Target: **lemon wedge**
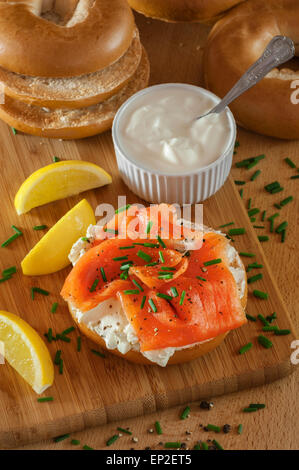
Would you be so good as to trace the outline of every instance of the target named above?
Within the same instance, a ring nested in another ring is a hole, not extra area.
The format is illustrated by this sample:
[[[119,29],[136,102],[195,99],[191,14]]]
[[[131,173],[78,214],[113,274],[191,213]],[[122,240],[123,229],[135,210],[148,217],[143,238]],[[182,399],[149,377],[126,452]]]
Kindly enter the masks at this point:
[[[51,164],[40,169],[30,175],[21,186],[16,194],[14,203],[16,210],[19,215],[23,214],[29,211],[33,208],[86,191],[95,188],[111,183],[113,178],[102,168],[90,162],[69,160],[71,161],[63,161]]]
[[[0,311],[0,340],[4,345],[4,356],[6,360],[30,385],[36,393],[40,394],[53,384],[54,378],[54,368],[49,351],[41,338],[35,330],[26,322],[16,315],[5,311]]]
[[[41,239],[26,256],[21,263],[23,274],[28,276],[51,274],[64,268],[70,264],[68,256],[73,245],[79,238],[85,236],[88,226],[96,224],[94,212],[89,203],[84,198],[60,219]]]

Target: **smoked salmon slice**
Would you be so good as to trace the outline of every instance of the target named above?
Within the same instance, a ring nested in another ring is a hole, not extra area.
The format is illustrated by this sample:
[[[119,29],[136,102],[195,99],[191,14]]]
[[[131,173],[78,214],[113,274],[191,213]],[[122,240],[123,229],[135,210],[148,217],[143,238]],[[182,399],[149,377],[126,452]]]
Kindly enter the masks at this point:
[[[103,231],[111,235],[99,243],[95,243],[76,263],[66,280],[61,293],[63,298],[81,311],[86,312],[108,298],[119,298],[124,312],[138,337],[141,351],[147,351],[172,347],[182,347],[208,340],[238,327],[246,323],[246,317],[241,302],[237,284],[230,270],[227,254],[228,239],[219,233],[209,232],[203,235],[191,230],[187,234],[196,242],[197,249],[183,252],[173,248],[174,236],[183,242],[186,235],[180,228],[177,234],[177,220],[175,212],[170,210],[170,216],[164,217],[161,206],[157,206],[156,214],[146,209],[139,209],[133,206],[134,214],[128,215],[126,210],[116,215],[112,221],[104,227]],[[166,239],[166,224],[170,222],[170,233]],[[136,239],[136,232],[145,236]],[[200,239],[200,248],[197,243]]]

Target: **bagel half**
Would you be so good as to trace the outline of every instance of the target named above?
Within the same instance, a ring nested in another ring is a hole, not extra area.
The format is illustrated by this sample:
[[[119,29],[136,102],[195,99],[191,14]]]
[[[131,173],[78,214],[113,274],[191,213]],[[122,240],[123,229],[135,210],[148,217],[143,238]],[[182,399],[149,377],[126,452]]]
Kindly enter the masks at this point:
[[[12,1],[0,0],[0,66],[13,72],[30,76],[47,77],[70,77],[96,72],[107,67],[119,59],[127,50],[131,43],[135,26],[133,15],[126,0],[22,0]]]
[[[224,96],[263,52],[270,40],[277,35],[289,36],[295,43],[297,56],[299,56],[299,0],[252,0],[241,4],[235,8],[227,15],[215,24],[209,35],[204,54],[204,78],[206,87],[220,97]],[[291,97],[294,90],[293,82],[299,79],[298,61],[294,71],[286,64],[280,69],[274,69],[262,80],[258,84],[235,100],[230,106],[238,123],[242,126],[257,133],[284,139],[299,139],[299,108],[292,102]]]
[[[116,62],[104,69],[93,73],[76,77],[58,78],[25,76],[11,72],[0,66],[0,83],[4,88],[4,93],[14,99],[30,104],[51,109],[67,108],[72,109],[91,106],[105,100],[114,95],[127,84],[138,68],[142,54],[142,48],[139,37],[139,33],[136,27],[134,34],[133,40],[127,52]]]
[[[246,0],[128,0],[131,7],[138,12],[144,14],[145,16],[171,22],[200,22],[213,23],[229,9]]]
[[[83,138],[95,135],[105,131],[111,128],[112,122],[119,107],[132,95],[148,85],[150,67],[146,52],[143,50],[141,61],[136,72],[126,86],[115,95],[101,103],[91,106],[78,109],[59,109],[51,110],[24,103],[5,95],[5,103],[0,105],[0,118],[13,127],[22,132],[43,137],[67,139],[76,139]]]
[[[103,349],[108,351],[113,354],[136,364],[153,365],[155,364],[138,351],[131,349],[126,354],[122,354],[117,348],[113,349],[108,349],[106,345],[105,340],[85,323],[83,321],[79,321],[77,314],[77,310],[72,306],[71,302],[67,302],[70,313],[74,321],[82,334],[97,344]],[[220,335],[210,340],[182,349],[176,351],[168,360],[167,365],[178,364],[189,362],[202,356],[210,352],[219,346],[225,338],[229,332]],[[240,297],[240,301],[243,308],[245,310],[247,303],[247,296],[248,292],[246,279],[247,279],[245,268],[238,254],[236,252],[235,257],[231,263],[230,267],[234,268],[238,267],[242,272],[239,278],[238,288],[241,293],[241,285],[245,280],[245,285],[242,297]]]

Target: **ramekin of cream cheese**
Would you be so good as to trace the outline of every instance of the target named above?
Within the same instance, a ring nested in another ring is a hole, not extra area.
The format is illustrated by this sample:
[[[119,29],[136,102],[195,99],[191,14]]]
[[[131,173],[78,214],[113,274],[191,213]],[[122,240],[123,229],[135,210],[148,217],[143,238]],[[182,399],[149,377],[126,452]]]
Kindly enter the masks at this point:
[[[216,95],[202,88],[186,84],[173,84],[169,83],[147,88],[132,96],[121,106],[114,119],[112,133],[119,171],[124,181],[132,191],[145,200],[157,203],[161,202],[187,204],[205,200],[219,190],[224,183],[230,171],[236,135],[236,127],[234,117],[228,108],[220,114],[213,114],[198,120],[196,118],[213,108],[221,100]]]

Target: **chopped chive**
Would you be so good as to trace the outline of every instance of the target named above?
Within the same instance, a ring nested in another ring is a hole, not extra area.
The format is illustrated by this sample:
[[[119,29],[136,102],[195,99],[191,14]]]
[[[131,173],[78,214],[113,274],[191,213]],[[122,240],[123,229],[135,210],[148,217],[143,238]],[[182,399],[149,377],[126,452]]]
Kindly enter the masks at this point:
[[[151,262],[153,263],[149,263],[144,266],[148,267],[152,267],[155,266],[159,264],[158,262]],[[162,270],[162,267],[161,268]]]
[[[162,298],[166,300],[172,300],[173,298],[172,296],[165,294],[161,293],[157,293],[157,297]]]
[[[2,278],[0,278],[0,283],[3,283],[11,279],[12,277],[12,275],[8,275]]]
[[[246,232],[245,228],[232,228],[234,229],[230,229],[228,233],[230,235],[228,236],[242,235],[246,233]]]
[[[52,342],[53,338],[53,333],[52,328],[49,328],[48,331],[49,332],[45,334],[46,337],[50,343]]]
[[[265,227],[266,226],[253,225],[253,228],[258,229],[264,229]]]
[[[80,441],[75,439],[72,439],[70,443],[72,445],[80,445]]]
[[[252,403],[248,406],[251,408],[263,409],[267,406],[264,404],[256,404]]]
[[[127,246],[119,247],[120,250],[132,249],[136,247],[133,245],[131,246]]]
[[[107,279],[104,268],[102,267],[101,266],[100,270],[102,277],[103,281],[106,282],[107,282]]]
[[[88,237],[81,237],[81,239],[82,241],[90,243],[90,241]]]
[[[90,289],[90,292],[94,292],[99,282],[99,279],[95,279],[95,280],[92,285]]]
[[[123,280],[126,280],[127,279],[129,274],[128,275],[128,271],[125,271],[120,274],[120,278]]]
[[[281,207],[279,203],[275,203],[274,206],[276,208],[280,210],[281,208]]]
[[[57,340],[62,340],[64,342],[70,343],[71,341],[72,340],[68,337],[60,334],[57,334],[56,337]]]
[[[167,274],[162,274],[158,275],[158,279],[162,279],[166,280],[169,279],[173,279],[173,273],[169,273]]]
[[[12,243],[12,242],[18,238],[19,238],[20,235],[16,233],[16,234],[13,235],[0,245],[2,246],[0,247],[5,247]]]
[[[119,437],[119,436],[120,435],[116,434],[112,436],[106,443],[107,446],[109,446],[113,444]]]
[[[2,275],[3,277],[10,276],[13,274],[14,274],[18,271],[17,270],[15,266],[11,266],[13,267],[7,268],[4,270],[3,269]]]
[[[56,313],[58,306],[58,302],[54,302],[52,305],[51,309],[51,313],[54,313],[52,314]]]
[[[131,267],[133,263],[132,262],[128,262],[128,263],[121,266],[120,269],[122,271],[126,271]]]
[[[219,228],[224,228],[228,226],[234,225],[234,222],[230,222],[219,226]]]
[[[286,221],[285,221],[279,225],[276,229],[275,231],[276,233],[280,233],[288,226],[288,222]]]
[[[132,206],[129,204],[120,208],[115,211],[115,214],[118,214],[125,211],[130,207]]]
[[[62,375],[63,373],[63,359],[60,359],[59,368],[59,374]]]
[[[202,450],[209,450],[209,447],[207,443],[206,442],[202,442],[201,445]]]
[[[149,301],[148,301],[151,308],[154,313],[155,313],[157,312],[157,308],[153,300],[150,298]]]
[[[139,290],[140,292],[144,292],[144,290],[142,286],[134,279],[132,281]]]
[[[166,442],[164,446],[166,448],[172,448],[179,449],[181,447],[181,443],[179,442]]]
[[[244,257],[248,257],[252,258],[250,257],[255,257],[255,254],[244,252],[239,252],[239,255]]]
[[[81,448],[84,450],[93,450],[95,449],[87,445],[85,445]]]
[[[159,254],[159,256],[161,263],[165,263],[165,259],[164,258],[163,253],[160,249]]]
[[[140,308],[143,309],[145,304],[146,298],[146,296],[143,296],[141,303]]]
[[[212,265],[221,263],[223,261],[219,258],[211,260],[210,260],[203,263],[205,267],[206,266],[210,266]]]
[[[152,258],[151,256],[141,250],[140,249],[137,253],[137,256],[141,258],[148,263],[151,262]]]
[[[262,214],[261,221],[265,221],[266,215],[266,210],[264,210]]]
[[[215,425],[209,424],[205,427],[210,431],[213,431],[217,433],[220,433],[221,429],[220,427]]]
[[[155,428],[158,435],[162,435],[163,433],[161,425],[159,421],[156,421],[155,424]]]
[[[274,313],[266,317],[266,320],[270,323],[272,323],[273,320],[277,319],[277,315],[276,312],[272,312]]]
[[[248,203],[248,210],[251,209],[252,198],[249,198]]]
[[[270,232],[273,233],[274,229],[274,221],[272,218],[270,221]]]
[[[184,300],[186,293],[185,289],[184,291],[183,289],[179,303],[179,305],[183,305]]]
[[[174,267],[165,267],[161,266],[160,269],[160,270],[165,271],[174,271],[177,269]]]
[[[146,233],[149,234],[153,225],[153,222],[151,221],[149,221],[146,228]]]
[[[266,235],[260,235],[259,234],[258,239],[260,242],[265,242],[269,240],[269,237]]]
[[[290,196],[284,199],[280,202],[280,206],[282,206],[282,207],[289,203],[289,202],[293,201],[293,196]]]
[[[198,276],[196,276],[196,278],[202,281],[206,282],[207,281],[204,277]]]
[[[273,182],[269,184],[268,184],[263,188],[265,189],[269,192],[270,192],[274,189],[276,188],[280,188],[280,183],[278,181],[274,181],[276,182]]]
[[[247,168],[254,163],[255,164],[256,164],[261,160],[265,158],[265,156],[266,155],[262,154],[255,157],[253,157],[246,159],[242,160],[236,163],[236,167],[238,168],[243,167],[247,167]]]
[[[164,242],[158,234],[157,239],[159,243],[162,248],[166,248],[166,246]]]
[[[254,296],[261,299],[268,299],[268,294],[262,291],[258,290],[254,290],[253,293]]]
[[[239,192],[241,199],[243,199],[243,195],[244,191],[242,188]]]
[[[132,435],[132,432],[126,429],[119,427],[117,427],[117,430],[126,434],[131,435]]]
[[[214,439],[212,442],[217,449],[220,450],[224,450],[224,449],[217,440]]]
[[[190,412],[191,411],[189,406],[187,406],[183,411],[180,417],[181,420],[183,420],[187,418],[188,416],[189,418]]]
[[[81,336],[77,337],[77,351],[79,352],[81,351],[82,341],[81,337],[79,337]]]
[[[17,135],[17,128],[16,130],[13,126],[12,129],[12,131],[14,135]]]
[[[290,180],[291,179],[298,179],[299,177],[299,175],[294,175],[296,176],[291,176]]]
[[[60,442],[70,437],[70,434],[65,434],[54,438],[53,441],[56,443]]]
[[[267,320],[262,314],[258,314],[257,318],[262,322],[264,326],[269,326],[269,322]]]
[[[255,319],[257,318],[248,314],[246,314],[246,318],[250,321],[256,322],[257,319]]]
[[[195,446],[194,444],[193,450],[201,450],[201,448],[200,444],[196,444]]]
[[[64,330],[61,334],[63,336],[65,336],[74,331],[75,331],[75,327],[72,326],[70,327],[69,328]]]
[[[282,230],[281,235],[281,242],[284,243],[286,235],[286,230]]]
[[[291,334],[291,331],[288,329],[278,329],[280,330],[275,330],[274,333],[275,335],[280,336],[287,335]]]
[[[47,295],[51,294],[47,291],[38,287],[32,287],[31,290],[31,297],[33,301],[35,297],[35,293],[37,293],[41,294],[45,296],[49,296]]]
[[[248,216],[251,217],[259,213],[260,211],[261,210],[257,208],[253,208],[253,209],[248,210]]]
[[[128,256],[122,256],[120,257],[111,258],[114,260],[112,261],[119,261],[128,260]]]
[[[54,398],[52,397],[41,397],[43,398],[38,398],[37,401],[41,403],[46,402],[54,401]]]
[[[258,410],[258,408],[248,407],[246,408],[244,408],[243,411],[244,412],[248,413],[253,412],[259,411]]]
[[[253,224],[256,220],[256,218],[255,217],[251,217],[250,220]]]
[[[238,141],[236,141],[235,144],[234,148],[238,148],[240,146],[240,142]]]
[[[179,295],[176,287],[171,287],[171,290],[173,297],[178,297],[178,295]]]
[[[270,221],[273,220],[280,215],[278,214],[280,213],[276,213],[271,216],[267,218],[269,219],[266,220]]]
[[[118,235],[118,230],[111,229],[105,228],[104,227],[104,231],[107,233],[110,233],[116,235]]]
[[[131,289],[129,290],[125,290],[122,292],[126,295],[138,295],[140,293],[139,289]]]
[[[61,356],[61,350],[57,350],[55,355],[54,362],[55,365],[59,365],[60,364]]]
[[[239,435],[241,435],[243,431],[243,425],[241,424],[238,425],[238,430],[237,431]]]
[[[284,190],[284,188],[282,187],[279,187],[275,188],[271,190],[271,194],[275,194]]]
[[[240,354],[242,355],[243,354],[251,349],[253,345],[250,341],[249,343],[248,343],[242,347],[240,348],[239,353]]]
[[[263,335],[259,335],[258,338],[259,345],[260,343],[264,348],[268,349],[272,347],[273,345],[271,341],[266,337]]]
[[[34,225],[33,230],[37,231],[42,230],[44,230],[48,228],[47,225],[41,225],[39,226],[35,226]]]
[[[241,186],[239,185],[244,185],[247,183],[245,181],[237,180],[234,181],[235,184]]]
[[[261,170],[257,170],[251,177],[251,179],[250,177],[251,181],[253,181],[261,174]]]
[[[294,162],[289,158],[286,158],[284,159],[287,164],[292,168],[296,168],[296,166]]]
[[[60,158],[56,157],[58,156],[53,156],[53,161],[54,163],[59,162],[60,162]]]
[[[262,329],[262,331],[267,332],[273,332],[277,330],[278,330],[278,326],[274,325],[275,326],[264,326]]]
[[[105,355],[99,351],[94,349],[91,349],[91,352],[99,357],[104,358],[105,358]]]

